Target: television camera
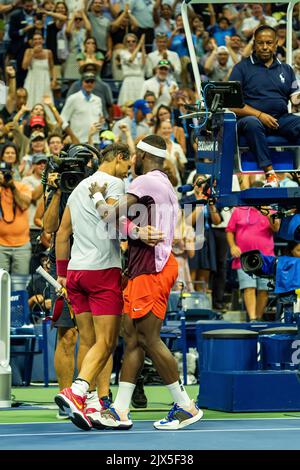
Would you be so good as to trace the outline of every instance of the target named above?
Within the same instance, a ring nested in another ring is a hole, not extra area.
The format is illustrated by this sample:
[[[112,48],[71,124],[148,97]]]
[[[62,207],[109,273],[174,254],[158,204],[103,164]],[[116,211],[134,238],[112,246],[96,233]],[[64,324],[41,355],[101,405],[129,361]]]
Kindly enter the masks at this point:
[[[63,193],[71,193],[82,180],[92,174],[98,169],[100,156],[100,152],[95,148],[87,144],[78,144],[65,147],[58,156],[51,155],[48,159],[46,167],[43,174],[42,183],[47,186],[53,189],[60,188]],[[55,187],[48,183],[48,175],[51,173],[57,173],[59,177],[54,181]],[[90,166],[86,166],[89,164],[90,162]]]
[[[291,323],[294,318],[294,304],[297,300],[296,291],[300,290],[300,258],[293,256],[281,256],[277,257],[264,255],[258,250],[252,250],[241,254],[241,264],[242,268],[247,274],[265,278],[269,278],[275,281],[275,294],[278,294],[279,303],[283,305],[284,309],[284,318],[287,323]],[[287,217],[281,225],[279,232],[279,237],[296,244],[300,243],[300,214]],[[297,317],[297,324],[299,321],[299,314]]]

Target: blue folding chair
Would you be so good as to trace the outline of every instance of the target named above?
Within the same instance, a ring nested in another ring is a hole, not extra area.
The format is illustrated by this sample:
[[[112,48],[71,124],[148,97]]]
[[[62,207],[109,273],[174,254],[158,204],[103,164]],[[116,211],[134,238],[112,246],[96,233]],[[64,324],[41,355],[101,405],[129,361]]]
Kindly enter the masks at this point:
[[[11,357],[18,356],[24,357],[24,371],[22,379],[23,384],[27,386],[30,385],[34,354],[43,353],[44,377],[45,386],[48,386],[49,382],[48,361],[47,332],[46,320],[42,323],[42,334],[37,333],[34,326],[30,322],[30,315],[28,303],[28,293],[24,290],[19,291],[13,291],[11,294],[11,332],[10,336],[11,346]]]

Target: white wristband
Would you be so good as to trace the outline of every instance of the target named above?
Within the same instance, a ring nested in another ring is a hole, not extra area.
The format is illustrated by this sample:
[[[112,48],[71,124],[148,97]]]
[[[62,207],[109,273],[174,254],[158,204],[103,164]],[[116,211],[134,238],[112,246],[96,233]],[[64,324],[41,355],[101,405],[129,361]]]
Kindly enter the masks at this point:
[[[92,202],[93,200],[95,207],[96,205],[99,201],[105,202],[105,200],[103,196],[100,192],[95,193],[92,197]]]

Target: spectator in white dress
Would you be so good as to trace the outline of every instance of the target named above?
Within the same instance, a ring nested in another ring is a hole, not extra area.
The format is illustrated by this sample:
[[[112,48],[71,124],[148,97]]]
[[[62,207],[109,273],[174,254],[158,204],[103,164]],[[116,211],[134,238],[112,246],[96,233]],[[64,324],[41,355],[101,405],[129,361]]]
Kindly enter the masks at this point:
[[[28,70],[24,86],[28,93],[27,105],[31,108],[37,103],[43,101],[43,97],[46,95],[51,97],[53,102],[52,90],[56,85],[55,71],[54,67],[53,56],[51,50],[43,48],[43,36],[39,33],[35,33],[33,37],[33,48],[26,49],[22,64],[23,70]]]
[[[124,43],[125,49],[119,51],[119,53],[116,59],[121,64],[124,80],[121,87],[118,100],[118,103],[121,107],[126,101],[130,100],[135,101],[141,97],[141,92],[144,81],[144,71],[146,62],[145,41],[145,35],[142,35],[138,43],[137,35],[131,33],[124,36]]]

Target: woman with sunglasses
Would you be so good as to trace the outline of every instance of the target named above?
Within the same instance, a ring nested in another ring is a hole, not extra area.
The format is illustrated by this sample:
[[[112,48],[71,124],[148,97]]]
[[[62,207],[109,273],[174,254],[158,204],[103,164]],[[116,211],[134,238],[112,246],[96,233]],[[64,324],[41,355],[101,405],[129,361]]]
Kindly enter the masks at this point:
[[[119,51],[119,62],[122,68],[124,79],[120,91],[118,103],[121,107],[128,100],[136,101],[141,97],[144,80],[144,71],[146,62],[145,41],[145,35],[143,34],[138,42],[137,36],[133,34],[127,34],[124,39],[124,43],[125,49]]]
[[[83,51],[84,46],[84,42],[87,36],[91,35],[92,29],[91,24],[86,15],[84,11],[75,11],[72,16],[71,20],[67,23],[66,34],[68,41],[69,54],[65,64],[64,77],[65,79],[76,80],[80,79],[80,75],[78,67],[77,56],[79,54]]]
[[[115,20],[111,23],[110,28],[110,34],[112,42],[113,53],[112,58],[112,75],[115,80],[123,80],[123,75],[121,66],[120,62],[116,61],[120,49],[124,49],[124,37],[130,33],[135,34],[139,28],[139,26],[135,18],[131,13],[129,9],[129,4],[125,4],[124,11],[120,12]]]

